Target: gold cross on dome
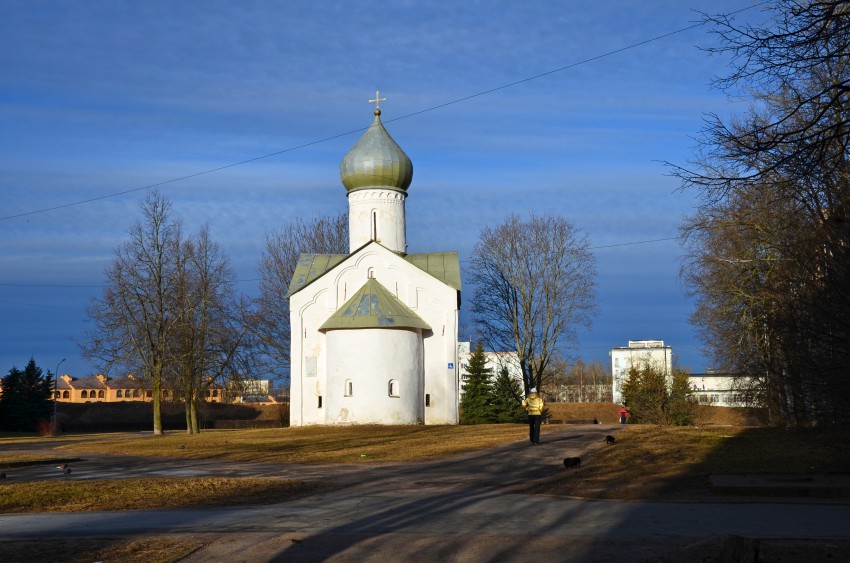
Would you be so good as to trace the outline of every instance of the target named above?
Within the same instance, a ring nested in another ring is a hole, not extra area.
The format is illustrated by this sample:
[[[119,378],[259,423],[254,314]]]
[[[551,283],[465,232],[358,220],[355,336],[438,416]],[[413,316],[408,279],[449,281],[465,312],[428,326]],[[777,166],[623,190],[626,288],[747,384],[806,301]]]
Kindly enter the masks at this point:
[[[386,101],[386,98],[382,98],[381,99],[379,90],[376,90],[376,95],[375,99],[371,99],[370,98],[369,103],[375,103],[376,105],[376,110],[380,109],[379,105],[381,101]]]

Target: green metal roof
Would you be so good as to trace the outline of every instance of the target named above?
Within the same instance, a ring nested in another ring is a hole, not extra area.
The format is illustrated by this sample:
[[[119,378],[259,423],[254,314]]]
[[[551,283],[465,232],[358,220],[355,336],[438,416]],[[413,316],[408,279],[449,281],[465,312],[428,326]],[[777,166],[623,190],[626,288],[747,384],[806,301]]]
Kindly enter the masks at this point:
[[[457,290],[462,290],[458,252],[444,252],[441,253],[409,254],[403,257],[405,260]]]
[[[458,291],[462,289],[458,252],[436,253],[410,254],[402,256],[406,261],[434,277]],[[311,283],[351,255],[341,254],[305,254],[300,255],[289,288],[288,296],[292,295]]]
[[[414,312],[391,293],[375,279],[371,277],[362,288],[319,328],[320,331],[339,329],[385,328],[415,328],[428,330],[432,328]]]
[[[290,296],[320,277],[326,272],[344,260],[349,255],[345,254],[311,254],[303,253],[300,256],[291,281],[288,295]]]
[[[389,134],[381,123],[379,110],[375,110],[375,119],[370,127],[344,157],[340,165],[340,174],[342,182],[348,191],[377,187],[389,188],[398,191],[405,192],[412,181],[413,167],[409,158]]]

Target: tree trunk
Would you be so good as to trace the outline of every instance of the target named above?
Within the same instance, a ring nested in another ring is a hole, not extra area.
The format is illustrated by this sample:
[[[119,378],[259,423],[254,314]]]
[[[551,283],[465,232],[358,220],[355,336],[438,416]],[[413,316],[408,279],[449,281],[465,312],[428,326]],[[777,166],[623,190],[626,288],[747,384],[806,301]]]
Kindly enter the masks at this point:
[[[193,386],[190,378],[186,377],[186,382],[184,385],[184,406],[186,425],[186,433],[191,434],[195,433],[195,425],[193,421],[194,415],[193,411],[194,409],[194,397]]]
[[[161,416],[161,395],[162,373],[162,366],[157,364],[154,368],[153,377],[153,387],[152,391],[153,397],[153,432],[154,436],[163,436],[163,430]]]
[[[192,413],[192,409],[190,405],[190,400],[186,397],[184,405],[184,409],[186,425],[186,434],[193,434]]]
[[[200,433],[198,412],[197,403],[197,398],[193,397],[191,403],[191,428],[194,433]]]

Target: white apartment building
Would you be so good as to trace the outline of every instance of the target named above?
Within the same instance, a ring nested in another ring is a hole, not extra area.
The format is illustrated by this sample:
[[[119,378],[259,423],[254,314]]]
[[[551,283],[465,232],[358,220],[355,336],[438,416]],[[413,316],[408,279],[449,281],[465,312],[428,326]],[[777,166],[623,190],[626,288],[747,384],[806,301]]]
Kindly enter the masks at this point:
[[[648,366],[663,372],[668,377],[668,385],[672,383],[672,347],[664,345],[663,340],[630,340],[626,347],[613,347],[610,351],[612,374],[612,394],[614,403],[622,403],[622,384],[624,379],[628,377],[630,368]]]
[[[508,372],[522,387],[523,383],[522,371],[519,363],[518,354],[515,352],[485,352],[486,362],[486,367],[492,370],[492,378],[494,381],[501,369],[506,368]],[[465,385],[467,377],[467,369],[472,352],[470,342],[458,342],[459,384],[458,395],[463,396],[463,386]]]
[[[747,388],[752,384],[752,376],[723,373],[717,373],[707,369],[706,373],[688,375],[688,381],[692,396],[699,404],[726,407],[736,407],[759,406],[749,401]]]

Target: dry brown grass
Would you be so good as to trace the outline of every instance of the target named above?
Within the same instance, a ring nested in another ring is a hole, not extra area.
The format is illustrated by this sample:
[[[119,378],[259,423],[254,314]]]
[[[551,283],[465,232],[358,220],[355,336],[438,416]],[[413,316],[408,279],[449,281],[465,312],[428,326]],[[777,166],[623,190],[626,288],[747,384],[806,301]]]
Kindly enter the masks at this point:
[[[843,434],[837,431],[788,430],[759,427],[658,427],[646,425],[628,425],[617,433],[617,443],[609,447],[600,442],[584,455],[582,466],[565,474],[566,478],[534,490],[553,494],[595,498],[626,499],[691,499],[709,495],[708,476],[712,474],[763,473],[805,474],[810,473],[846,473],[850,463],[850,449]],[[527,430],[526,425],[478,425],[474,426],[385,426],[311,427],[267,430],[216,431],[190,436],[178,432],[161,437],[131,435],[91,436],[87,441],[58,446],[67,455],[118,454],[196,458],[217,458],[230,460],[285,463],[357,463],[413,461],[443,457],[525,439]],[[555,427],[547,424],[543,432]]]
[[[599,444],[584,456],[582,467],[563,473],[559,481],[535,488],[535,492],[603,499],[697,500],[709,497],[707,475],[729,473],[846,473],[850,463],[850,450],[843,432],[731,427],[692,428],[631,425],[616,433],[616,445]],[[419,460],[490,447],[526,437],[525,424],[439,427],[357,427],[205,432],[200,435],[171,434],[159,438],[131,435],[88,436],[86,442],[60,446],[70,454],[82,452],[201,458],[212,457],[249,461],[332,463]],[[122,510],[138,508],[175,508],[283,501],[316,491],[317,485],[277,479],[198,479],[158,478],[108,481],[40,482],[0,485],[0,512],[66,510]],[[137,539],[115,538],[55,539],[48,542],[24,541],[4,542],[0,547],[6,561],[55,561],[57,552],[70,562],[111,561],[167,562],[180,560],[209,541],[202,536],[168,536]]]
[[[56,443],[65,442],[81,438],[79,435],[69,434],[64,434],[54,437],[44,437],[34,433],[0,433],[0,445],[4,447],[13,446]]]
[[[144,478],[113,480],[93,480],[66,482],[22,482],[11,484],[0,484],[0,513],[21,512],[75,512],[103,510],[168,509],[209,507],[248,504],[264,504],[284,501],[317,491],[319,484],[275,478],[193,478]]]
[[[696,499],[709,495],[708,476],[714,474],[785,474],[846,473],[850,463],[850,452],[842,433],[837,431],[787,430],[764,428],[732,428],[659,427],[647,425],[629,425],[616,434],[616,445],[601,445],[584,460],[581,467],[569,473],[567,478],[538,488],[536,492],[590,498],[631,500],[646,499]]]
[[[612,403],[547,403],[546,407],[548,411],[550,423],[568,423],[578,421],[591,421],[595,419],[604,424],[612,424],[617,422],[620,406]]]
[[[32,563],[63,561],[70,563],[90,563],[94,561],[113,561],[147,563],[168,563],[180,560],[203,546],[205,541],[197,536],[182,534],[163,536],[149,536],[139,539],[115,538],[53,538],[49,541],[31,540],[4,542],[1,548],[4,555],[4,561],[12,562],[17,561]]]
[[[613,403],[547,403],[550,423],[588,422],[595,419],[604,424],[618,424],[618,412],[621,406]],[[697,405],[694,414],[694,425],[699,426],[758,426],[763,424],[761,418],[764,414],[760,409],[731,407],[721,407],[706,405]]]
[[[121,440],[107,439],[92,436],[86,442],[69,444],[59,448],[70,453],[128,455],[192,458],[216,458],[240,461],[291,463],[355,463],[385,461],[397,462],[430,459],[491,447],[520,439],[527,435],[527,426],[518,424],[502,425],[447,426],[388,426],[306,427],[256,430],[208,431],[195,435],[172,433],[162,436],[127,437]]]
[[[67,455],[61,456],[55,454],[16,452],[5,452],[0,455],[0,470],[39,464],[68,463],[78,461],[79,458]]]

